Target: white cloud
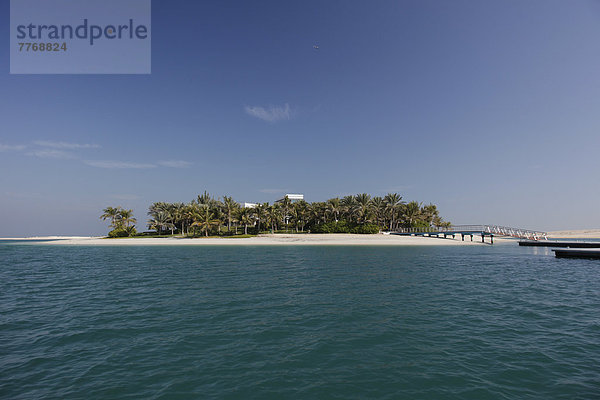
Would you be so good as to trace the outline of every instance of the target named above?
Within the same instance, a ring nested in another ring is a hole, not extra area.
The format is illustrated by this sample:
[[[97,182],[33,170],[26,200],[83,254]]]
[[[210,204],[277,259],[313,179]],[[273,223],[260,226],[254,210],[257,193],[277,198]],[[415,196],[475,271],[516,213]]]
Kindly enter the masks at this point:
[[[190,167],[193,163],[191,162],[180,160],[164,160],[166,161],[162,161],[158,162],[159,165],[164,167],[177,168],[186,168]]]
[[[293,114],[288,103],[283,106],[271,106],[267,108],[262,107],[258,106],[245,106],[245,112],[250,115],[268,122],[274,122],[284,120],[290,120]]]
[[[138,163],[126,162],[110,160],[85,160],[84,163],[90,166],[99,168],[114,169],[147,169],[154,168],[157,166],[153,164],[143,163]]]
[[[100,146],[96,144],[82,144],[65,142],[45,141],[35,141],[34,144],[38,146],[59,149],[80,149],[95,148],[99,148]]]
[[[43,150],[38,150],[26,153],[27,155],[42,158],[67,159],[75,158],[73,154],[61,150],[51,149],[45,149]]]
[[[9,145],[1,144],[0,142],[0,152],[19,151],[25,149],[26,146],[22,145]]]

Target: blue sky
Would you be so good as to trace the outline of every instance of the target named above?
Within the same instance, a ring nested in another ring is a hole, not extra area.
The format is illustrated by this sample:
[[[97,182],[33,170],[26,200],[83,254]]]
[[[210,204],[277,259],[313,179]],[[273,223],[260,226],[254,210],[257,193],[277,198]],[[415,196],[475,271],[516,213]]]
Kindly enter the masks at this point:
[[[145,225],[147,206],[154,201],[190,201],[205,190],[217,196],[231,195],[239,201],[271,202],[284,192],[301,192],[310,202],[363,191],[376,195],[398,191],[405,199],[434,203],[453,223],[487,223],[545,230],[600,227],[598,172],[600,168],[600,3],[592,1],[426,1],[228,2],[152,1],[152,75],[10,75],[8,51],[9,1],[0,1],[0,35],[8,39],[0,43],[0,120],[0,236],[106,233],[107,227],[98,217],[102,208],[111,205],[132,208],[141,225]]]

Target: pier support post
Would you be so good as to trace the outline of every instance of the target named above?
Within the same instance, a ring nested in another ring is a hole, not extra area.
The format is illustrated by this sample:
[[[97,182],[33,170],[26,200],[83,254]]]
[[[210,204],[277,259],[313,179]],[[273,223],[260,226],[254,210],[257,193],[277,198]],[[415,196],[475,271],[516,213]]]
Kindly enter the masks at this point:
[[[482,243],[485,243],[485,235],[486,234],[482,233]]]
[[[472,243],[473,240],[473,234],[470,235],[471,241]]]
[[[489,236],[491,237],[491,244],[493,244],[493,235]]]
[[[464,241],[464,236],[466,235],[462,234],[461,233],[462,241]]]

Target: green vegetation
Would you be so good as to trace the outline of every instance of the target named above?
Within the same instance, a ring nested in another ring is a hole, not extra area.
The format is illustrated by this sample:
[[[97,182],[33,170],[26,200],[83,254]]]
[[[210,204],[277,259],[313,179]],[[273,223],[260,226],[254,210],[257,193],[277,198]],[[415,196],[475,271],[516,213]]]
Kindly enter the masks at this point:
[[[156,202],[149,207],[149,214],[148,228],[155,231],[158,236],[176,234],[193,237],[202,236],[207,237],[212,236],[235,237],[255,235],[261,232],[279,232],[344,233],[374,234],[384,230],[413,227],[437,227],[451,225],[441,218],[436,206],[432,204],[426,205],[413,201],[406,204],[398,193],[390,193],[383,197],[373,197],[365,193],[330,199],[324,202],[291,201],[287,196],[281,201],[273,204],[263,203],[253,208],[243,208],[230,197],[225,196],[219,201],[205,192],[189,203],[178,203]],[[113,230],[109,233],[109,237],[123,237],[136,235],[132,212],[119,207],[108,207],[103,212],[101,219],[110,219]],[[147,237],[150,233],[139,234]]]
[[[362,224],[350,223],[346,221],[333,221],[314,226],[311,232],[316,233],[346,233],[369,234],[374,234],[380,232],[380,228],[378,225],[370,223]]]
[[[244,234],[240,235],[232,236],[222,236],[223,238],[236,239],[243,238],[247,238],[256,237],[256,235]]]
[[[124,209],[121,207],[108,207],[103,210],[103,214],[99,217],[104,220],[111,220],[109,227],[114,228],[109,232],[108,236],[112,238],[133,236],[137,234],[135,227],[136,220],[133,216],[133,211]]]

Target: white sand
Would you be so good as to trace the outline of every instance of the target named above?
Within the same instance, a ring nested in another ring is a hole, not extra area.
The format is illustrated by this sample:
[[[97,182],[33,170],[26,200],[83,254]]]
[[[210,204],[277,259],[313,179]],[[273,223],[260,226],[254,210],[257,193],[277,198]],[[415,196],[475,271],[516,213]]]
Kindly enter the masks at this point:
[[[459,234],[453,239],[401,236],[380,234],[368,235],[346,234],[277,234],[273,235],[261,235],[257,237],[245,238],[175,238],[171,237],[159,238],[132,238],[110,239],[95,237],[64,237],[26,238],[33,240],[49,240],[46,244],[61,245],[173,245],[422,245],[426,246],[437,245],[482,245],[480,237],[475,236],[472,243],[469,237],[465,237],[465,242],[461,241]],[[509,240],[495,237],[494,243]],[[490,241],[488,236],[486,243]]]
[[[36,237],[14,238],[0,238],[0,240],[6,240],[25,241],[29,241],[50,240],[62,240],[71,239],[75,240],[84,239],[91,239],[95,237],[83,236],[36,236]],[[96,237],[99,238],[101,237]]]
[[[600,239],[600,229],[589,229],[587,230],[570,230],[560,231],[548,232],[548,237],[551,238],[596,238]]]

